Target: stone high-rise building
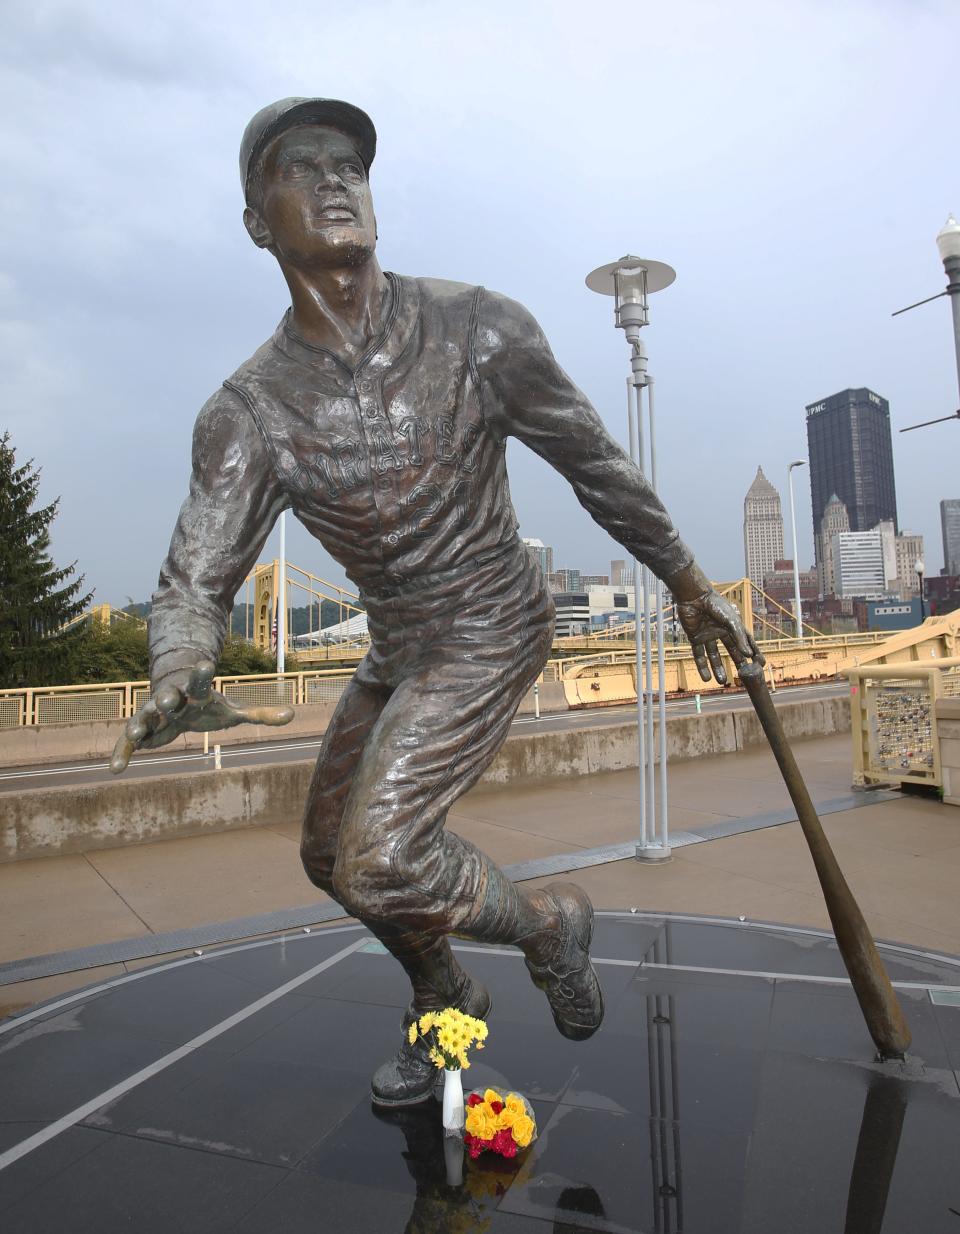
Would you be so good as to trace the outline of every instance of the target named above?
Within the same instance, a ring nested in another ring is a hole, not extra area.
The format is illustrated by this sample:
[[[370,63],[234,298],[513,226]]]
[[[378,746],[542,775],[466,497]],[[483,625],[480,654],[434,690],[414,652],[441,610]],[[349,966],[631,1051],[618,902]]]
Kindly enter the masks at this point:
[[[960,575],[960,498],[941,500],[940,505],[944,563],[944,571],[946,575],[955,576]]]
[[[826,597],[838,594],[837,583],[833,555],[833,536],[851,531],[849,517],[846,507],[836,494],[833,494],[827,504],[818,530],[819,558],[817,566],[820,594]]]
[[[904,532],[895,537],[896,571],[895,586],[900,599],[906,600],[919,594],[919,581],[915,568],[917,560],[924,560],[924,540],[922,535]]]
[[[783,539],[783,520],[779,493],[764,475],[762,468],[758,466],[757,474],[744,499],[744,533],[745,573],[757,587],[762,588],[764,576],[774,569],[774,562],[784,558]]]

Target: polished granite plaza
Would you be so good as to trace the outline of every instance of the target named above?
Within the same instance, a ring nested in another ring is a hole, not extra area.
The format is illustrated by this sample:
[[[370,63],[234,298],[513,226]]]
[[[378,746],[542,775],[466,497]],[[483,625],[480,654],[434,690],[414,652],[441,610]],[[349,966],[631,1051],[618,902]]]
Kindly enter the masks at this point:
[[[960,1233],[960,961],[906,947],[881,947],[913,1031],[913,1050],[904,1064],[878,1064],[831,938],[815,930],[643,913],[601,913],[593,945],[608,1007],[604,1027],[587,1043],[572,1044],[556,1034],[543,996],[530,984],[519,952],[461,945],[461,960],[492,989],[489,1045],[465,1076],[468,1086],[508,1085],[531,1098],[540,1139],[514,1160],[453,1160],[442,1136],[436,1101],[403,1111],[380,1111],[369,1103],[369,1075],[395,1046],[408,989],[400,968],[362,928],[351,925],[299,933],[179,959],[67,995],[0,1022],[0,1228],[7,1234],[73,1231],[204,1234],[270,1232],[565,1234],[581,1231],[776,1234],[807,1231]]]

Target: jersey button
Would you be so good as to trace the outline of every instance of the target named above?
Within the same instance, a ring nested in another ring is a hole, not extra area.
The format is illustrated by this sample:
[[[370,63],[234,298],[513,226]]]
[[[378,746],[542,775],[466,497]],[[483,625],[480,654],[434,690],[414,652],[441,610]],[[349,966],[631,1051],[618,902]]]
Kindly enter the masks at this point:
[[[397,545],[399,542],[399,534],[395,532],[391,532],[385,536],[385,540],[388,545],[393,546]]]

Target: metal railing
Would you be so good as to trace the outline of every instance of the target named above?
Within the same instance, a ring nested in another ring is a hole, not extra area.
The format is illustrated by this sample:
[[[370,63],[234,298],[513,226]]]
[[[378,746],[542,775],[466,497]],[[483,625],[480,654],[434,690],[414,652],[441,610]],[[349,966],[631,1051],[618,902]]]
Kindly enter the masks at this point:
[[[34,726],[48,727],[124,719],[133,715],[150,697],[149,681],[142,680],[104,684],[55,686],[0,691],[0,730]],[[260,674],[214,678],[213,687],[234,702],[250,705],[302,705],[336,703],[356,670],[349,667],[278,674]],[[561,681],[564,667],[572,661],[554,660],[545,665],[540,682]]]
[[[129,718],[150,698],[149,681],[129,681],[109,684],[73,685],[0,691],[0,729],[34,726],[42,727],[88,723]],[[333,669],[293,673],[222,677],[214,678],[214,688],[233,701],[253,705],[285,704],[290,705],[336,702],[353,674],[354,669]]]
[[[939,786],[943,785],[936,715],[936,699],[946,697],[960,697],[960,656],[921,662],[862,667],[848,671],[851,687],[851,711],[853,746],[854,784],[859,786],[882,783],[907,783]]]

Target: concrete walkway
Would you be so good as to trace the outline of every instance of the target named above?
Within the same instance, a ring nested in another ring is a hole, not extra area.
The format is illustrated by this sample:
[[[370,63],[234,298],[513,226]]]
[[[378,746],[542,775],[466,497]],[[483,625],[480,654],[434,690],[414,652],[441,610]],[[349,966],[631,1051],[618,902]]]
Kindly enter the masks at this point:
[[[303,876],[298,856],[299,820],[284,824],[0,866],[0,962],[318,903],[323,898]],[[570,876],[588,890],[598,907],[691,912],[830,928],[819,886],[797,822],[734,834],[676,849],[673,862],[653,867],[627,859],[581,870]],[[904,797],[831,813],[822,821],[875,937],[960,954],[960,917],[955,890],[960,871],[960,810],[928,798]],[[476,790],[460,801],[448,825],[506,865],[635,839],[638,827],[636,771],[588,776],[554,785]],[[675,832],[750,819],[790,806],[771,754],[760,750],[673,764],[669,780],[671,829]],[[844,736],[798,742],[794,748],[815,802],[821,803],[850,793],[851,740]],[[92,983],[157,960],[124,962],[0,987],[0,1016],[73,988]]]

